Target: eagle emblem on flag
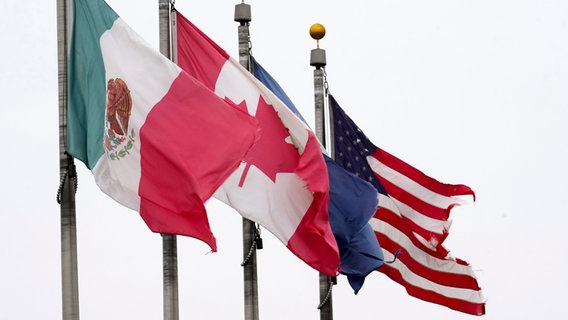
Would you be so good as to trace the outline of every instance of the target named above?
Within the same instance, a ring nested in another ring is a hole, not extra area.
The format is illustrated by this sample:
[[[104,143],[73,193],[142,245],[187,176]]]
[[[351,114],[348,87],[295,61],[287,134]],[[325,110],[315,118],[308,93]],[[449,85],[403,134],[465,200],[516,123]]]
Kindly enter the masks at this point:
[[[114,79],[110,79],[107,84],[107,96],[106,117],[112,131],[116,134],[123,135],[128,131],[128,124],[132,108],[132,101],[128,87],[123,79],[118,78]]]
[[[120,78],[108,79],[107,86],[107,96],[105,130],[105,146],[107,153],[112,160],[117,160],[125,157],[129,154],[129,150],[133,147],[136,135],[133,129],[128,133],[130,116],[132,111],[132,100],[129,88],[124,80]]]

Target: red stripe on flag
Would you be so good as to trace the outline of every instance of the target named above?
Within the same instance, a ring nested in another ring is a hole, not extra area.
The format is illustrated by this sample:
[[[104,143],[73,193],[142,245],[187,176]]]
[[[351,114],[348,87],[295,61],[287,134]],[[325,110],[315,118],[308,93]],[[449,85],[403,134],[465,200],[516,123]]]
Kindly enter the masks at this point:
[[[450,197],[460,195],[471,195],[475,198],[475,194],[473,190],[467,186],[463,185],[455,185],[442,183],[426,175],[422,172],[387,152],[379,148],[378,148],[373,156],[379,160],[380,162],[401,173],[428,189],[439,194]]]
[[[313,199],[312,203],[303,217],[295,232],[288,241],[287,247],[302,260],[315,269],[325,274],[332,276],[336,276],[338,272],[340,261],[337,249],[337,244],[329,223],[328,209],[329,195],[329,180],[320,178],[327,175],[327,171],[326,166],[318,166],[313,163],[319,163],[323,158],[318,141],[313,132],[309,131],[309,135],[304,152],[300,155],[296,173],[307,184],[307,188],[313,192]]]
[[[321,221],[322,216],[319,212],[317,206],[322,204],[322,199],[318,199],[314,198],[314,200],[303,217],[295,233],[290,238],[287,244],[287,248],[307,264],[313,268],[321,272],[330,276],[337,276],[340,261],[337,250],[337,245],[332,233],[327,232],[323,233],[318,231],[320,226],[326,223],[329,225],[328,221]],[[324,241],[321,240],[324,235]]]
[[[485,315],[485,303],[474,303],[458,299],[446,297],[438,293],[414,286],[405,281],[402,277],[399,271],[385,264],[378,270],[393,280],[404,286],[408,294],[417,298],[430,302],[442,305],[454,310],[455,310],[473,315]]]
[[[226,52],[186,18],[181,14],[175,11],[178,20],[177,27],[180,30],[177,32],[178,44],[177,48],[179,57],[177,64],[184,70],[198,79],[206,86],[214,91],[217,81],[217,77],[222,67],[230,57]],[[216,54],[211,54],[212,49],[216,51]]]
[[[385,251],[392,254],[399,249],[403,250],[397,258],[399,264],[403,265],[418,277],[446,287],[451,291],[453,287],[457,290],[463,289],[475,291],[479,291],[476,295],[481,296],[481,291],[472,270],[462,269],[471,267],[464,261],[459,259],[454,260],[446,258],[448,252],[442,245],[438,246],[436,251],[431,250],[418,241],[405,221],[399,216],[385,208],[380,208],[375,215],[376,219],[373,223],[377,239]],[[409,294],[417,298],[444,305],[452,309],[476,315],[483,314],[484,310],[484,303],[470,302],[444,296],[442,290],[434,292],[411,284],[404,280],[398,270],[386,264],[377,270],[387,275],[400,284],[404,286]],[[406,250],[412,250],[413,254],[426,259],[438,259],[428,266],[414,259]],[[407,237],[405,239],[399,234],[388,231],[387,226],[394,228]],[[454,273],[441,271],[445,270],[461,270],[466,273]],[[381,225],[377,229],[375,222]]]
[[[446,221],[449,217],[450,209],[445,209],[436,207],[425,202],[417,198],[408,192],[387,180],[383,177],[379,175],[375,172],[375,174],[391,198],[395,199],[401,202],[410,207],[416,211],[426,216],[434,219]]]
[[[465,289],[480,290],[477,279],[468,275],[455,273],[443,272],[425,266],[413,259],[411,255],[404,249],[398,256],[397,259],[407,267],[411,271],[415,274],[421,277],[436,283],[450,287],[463,288]],[[385,250],[393,254],[402,247],[387,236],[379,232],[375,232],[381,246]],[[456,264],[458,263],[456,261],[448,260],[444,260],[439,263]],[[424,254],[428,253],[422,252]]]
[[[419,235],[427,241],[434,245],[435,244],[439,244],[443,242],[448,235],[449,234],[446,229],[445,232],[440,234],[423,228],[419,225],[415,223],[410,219],[403,217],[404,221],[410,226],[411,230]]]
[[[405,221],[399,216],[389,210],[385,208],[379,207],[379,208],[375,214],[374,217],[387,223],[391,225],[395,228],[399,230],[407,236],[411,241],[414,246],[428,253],[433,256],[443,259],[447,256],[448,252],[442,245],[438,245],[435,251],[421,243],[414,235],[412,231]]]
[[[138,191],[141,199],[140,214],[153,232],[184,235],[200,239],[209,244],[212,250],[216,251],[215,240],[209,228],[209,224],[203,204],[239,165],[244,156],[256,141],[256,121],[246,113],[227,103],[187,74],[182,71],[172,84],[169,91],[154,107],[148,114],[145,122],[140,130],[141,176]]]

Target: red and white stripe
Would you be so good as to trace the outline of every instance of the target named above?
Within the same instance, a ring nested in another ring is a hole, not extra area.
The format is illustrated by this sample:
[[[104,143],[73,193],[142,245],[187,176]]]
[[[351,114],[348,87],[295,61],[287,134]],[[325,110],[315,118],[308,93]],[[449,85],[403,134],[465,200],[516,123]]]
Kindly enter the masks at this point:
[[[378,270],[405,287],[410,295],[423,300],[443,305],[455,310],[475,315],[485,314],[485,301],[472,268],[467,262],[451,256],[442,245],[450,227],[449,214],[453,206],[464,203],[462,196],[469,195],[474,196],[473,192],[468,186],[444,184],[431,178],[397,158],[378,148],[376,153],[366,158],[376,176],[384,187],[388,195],[379,194],[379,207],[371,223],[384,254],[386,260],[393,260],[395,251],[402,249],[394,263],[384,265]]]

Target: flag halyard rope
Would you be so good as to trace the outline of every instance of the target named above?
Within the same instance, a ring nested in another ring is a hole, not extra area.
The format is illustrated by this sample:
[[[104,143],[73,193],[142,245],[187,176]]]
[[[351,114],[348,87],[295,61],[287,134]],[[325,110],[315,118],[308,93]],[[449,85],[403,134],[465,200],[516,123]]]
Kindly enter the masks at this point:
[[[58,188],[57,195],[56,199],[58,204],[61,204],[62,200],[62,195],[67,177],[72,179],[75,195],[78,187],[78,179],[75,165],[73,159],[70,155],[65,152],[67,159],[67,166],[63,172],[60,179],[60,184]]]
[[[260,227],[257,223],[254,233],[250,248],[246,257],[242,263],[240,265],[244,267],[249,261],[253,254],[256,248],[257,249],[259,250],[263,248],[262,241]]]
[[[329,287],[328,291],[325,297],[320,303],[317,308],[319,310],[321,310],[326,304],[329,300],[331,296],[334,283],[332,279],[330,276]]]

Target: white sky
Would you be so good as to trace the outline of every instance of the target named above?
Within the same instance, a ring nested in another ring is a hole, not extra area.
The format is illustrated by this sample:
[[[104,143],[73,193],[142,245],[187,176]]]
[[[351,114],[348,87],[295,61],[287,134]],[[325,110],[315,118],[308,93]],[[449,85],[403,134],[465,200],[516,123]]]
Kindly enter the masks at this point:
[[[446,245],[454,255],[472,263],[488,302],[486,319],[558,319],[565,314],[568,256],[565,246],[567,158],[566,146],[568,109],[568,2],[548,0],[333,1],[251,1],[253,17],[251,31],[254,55],[280,83],[308,121],[313,126],[313,69],[309,64],[310,50],[316,47],[307,30],[315,22],[323,23],[328,31],[320,46],[327,51],[327,76],[332,94],[374,143],[443,182],[467,184],[477,192],[477,203],[452,211],[453,225]],[[60,212],[55,198],[59,181],[56,1],[25,0],[0,3],[0,51],[1,135],[0,190],[0,319],[61,319]],[[162,319],[162,243],[160,235],[151,233],[137,213],[115,203],[97,188],[89,171],[78,161],[77,217],[80,319]],[[207,255],[208,247],[195,239],[178,237],[180,319],[243,319],[241,217],[236,212],[213,199],[208,204],[211,225],[218,242],[218,253]],[[264,249],[257,253],[261,319],[319,319],[318,273],[293,256],[269,231],[263,230]],[[475,317],[409,297],[402,287],[375,271],[356,297],[343,276],[333,294],[334,319],[471,319]],[[176,1],[176,7],[233,56],[237,57],[237,26],[232,17],[237,0],[199,1]],[[107,1],[128,24],[158,48],[158,0]]]

